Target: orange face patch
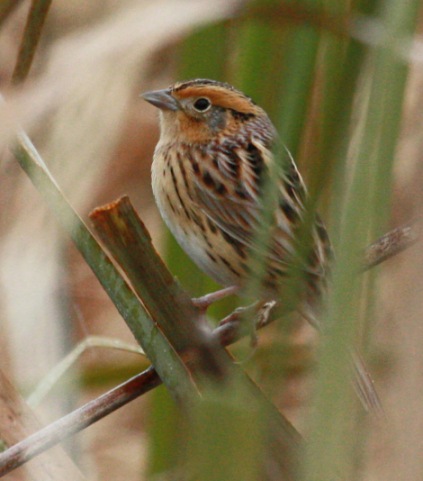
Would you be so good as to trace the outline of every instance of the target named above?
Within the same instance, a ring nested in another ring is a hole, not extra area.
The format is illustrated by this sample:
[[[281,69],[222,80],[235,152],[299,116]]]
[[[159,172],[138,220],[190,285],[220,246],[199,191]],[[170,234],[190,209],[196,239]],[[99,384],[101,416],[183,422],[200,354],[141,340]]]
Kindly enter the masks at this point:
[[[176,113],[179,125],[179,131],[183,137],[185,142],[192,143],[200,143],[208,140],[211,138],[212,134],[206,122],[198,120],[194,118],[189,116],[183,111],[179,111]]]

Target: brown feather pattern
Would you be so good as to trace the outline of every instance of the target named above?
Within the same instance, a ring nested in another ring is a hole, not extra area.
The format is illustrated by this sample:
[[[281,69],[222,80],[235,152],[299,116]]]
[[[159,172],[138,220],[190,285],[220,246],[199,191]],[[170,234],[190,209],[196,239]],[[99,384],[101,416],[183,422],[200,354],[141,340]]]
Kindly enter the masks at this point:
[[[257,249],[254,242],[261,223],[263,190],[274,162],[273,149],[277,140],[276,132],[266,113],[247,96],[228,84],[205,79],[197,79],[178,83],[165,90],[148,93],[147,100],[160,108],[161,136],[155,152],[152,169],[153,191],[162,216],[181,246],[204,271],[221,284],[244,286],[254,273],[250,271],[249,256]],[[286,151],[287,158],[279,178],[272,178],[278,188],[278,202],[273,212],[273,222],[269,233],[271,241],[265,260],[266,274],[262,282],[264,289],[261,297],[274,299],[282,303],[286,300],[283,284],[297,258],[299,239],[297,234],[303,222],[307,191],[293,160]],[[316,326],[316,308],[327,279],[331,248],[325,227],[317,215],[312,225],[307,247],[298,266],[302,272],[305,283],[300,311]],[[353,354],[352,361],[355,368],[357,389],[366,407],[381,409],[371,381],[359,358]]]

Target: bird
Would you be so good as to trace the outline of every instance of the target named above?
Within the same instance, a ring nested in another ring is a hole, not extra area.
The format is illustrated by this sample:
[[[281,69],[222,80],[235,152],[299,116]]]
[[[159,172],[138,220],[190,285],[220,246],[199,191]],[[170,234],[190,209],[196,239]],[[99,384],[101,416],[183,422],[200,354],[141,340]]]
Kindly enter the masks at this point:
[[[224,288],[234,286],[242,292],[259,273],[253,270],[258,265],[251,260],[258,256],[265,267],[261,270],[257,295],[262,300],[276,300],[279,305],[287,304],[294,307],[318,328],[322,299],[327,288],[333,254],[331,243],[325,226],[317,214],[307,215],[308,192],[303,179],[290,153],[283,145],[267,113],[248,96],[228,83],[207,79],[195,79],[176,83],[167,88],[146,92],[141,96],[160,111],[160,137],[154,152],[152,167],[152,188],[156,203],[164,221],[182,248],[202,270]],[[258,234],[266,216],[266,194],[272,187],[275,193],[266,225],[267,241],[264,252]],[[372,391],[371,381],[365,379],[360,381],[359,391]],[[296,275],[295,303],[291,302],[294,290],[289,288],[293,271]],[[359,378],[366,377],[359,361],[354,361]]]
[[[256,249],[254,244],[264,208],[261,198],[275,160],[273,152],[278,141],[276,130],[265,111],[243,93],[226,83],[205,79],[196,79],[177,83],[169,88],[145,93],[143,98],[160,109],[161,136],[155,150],[152,168],[152,185],[154,196],[162,217],[179,244],[201,269],[220,285],[244,287],[252,277],[248,260]],[[298,256],[297,233],[304,215],[307,190],[293,159],[285,149],[284,168],[277,182],[278,200],[272,221],[270,245],[264,260],[266,267],[263,282],[263,298],[279,297],[284,293],[280,286]],[[315,218],[311,234],[312,244],[307,249],[308,254],[299,267],[307,284],[306,303],[312,305],[319,297],[321,287],[326,281],[331,248],[327,232],[320,219]]]

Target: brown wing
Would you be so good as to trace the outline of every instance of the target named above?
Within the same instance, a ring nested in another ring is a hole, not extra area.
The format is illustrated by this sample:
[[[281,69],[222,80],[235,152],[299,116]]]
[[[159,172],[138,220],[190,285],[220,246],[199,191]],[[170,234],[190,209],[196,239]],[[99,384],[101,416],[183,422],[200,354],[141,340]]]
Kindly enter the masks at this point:
[[[264,189],[269,187],[267,183],[270,167],[273,162],[273,153],[256,141],[252,140],[240,147],[238,142],[229,142],[215,147],[213,167],[208,169],[203,161],[195,178],[196,195],[198,207],[218,226],[228,235],[254,250],[254,242],[263,214],[262,198]],[[272,242],[268,256],[268,263],[283,271],[290,265],[295,254],[295,231],[302,218],[304,208],[303,204],[306,194],[305,186],[288,152],[286,166],[278,177],[270,180],[275,182],[278,190],[277,203],[274,210],[271,236]],[[303,269],[315,275],[323,275],[322,267],[324,252],[320,247],[319,236],[316,232],[313,237],[317,245],[313,247],[314,262],[304,264]]]

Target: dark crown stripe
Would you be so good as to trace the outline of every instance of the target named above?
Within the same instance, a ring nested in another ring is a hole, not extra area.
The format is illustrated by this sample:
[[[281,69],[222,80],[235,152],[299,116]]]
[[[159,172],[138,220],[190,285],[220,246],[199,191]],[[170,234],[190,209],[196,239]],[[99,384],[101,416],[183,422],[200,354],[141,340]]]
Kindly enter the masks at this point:
[[[237,90],[231,85],[227,83],[208,79],[192,79],[194,80],[183,81],[175,85],[173,89],[175,92],[183,90],[189,87],[200,86],[214,86],[223,88],[242,93]]]

